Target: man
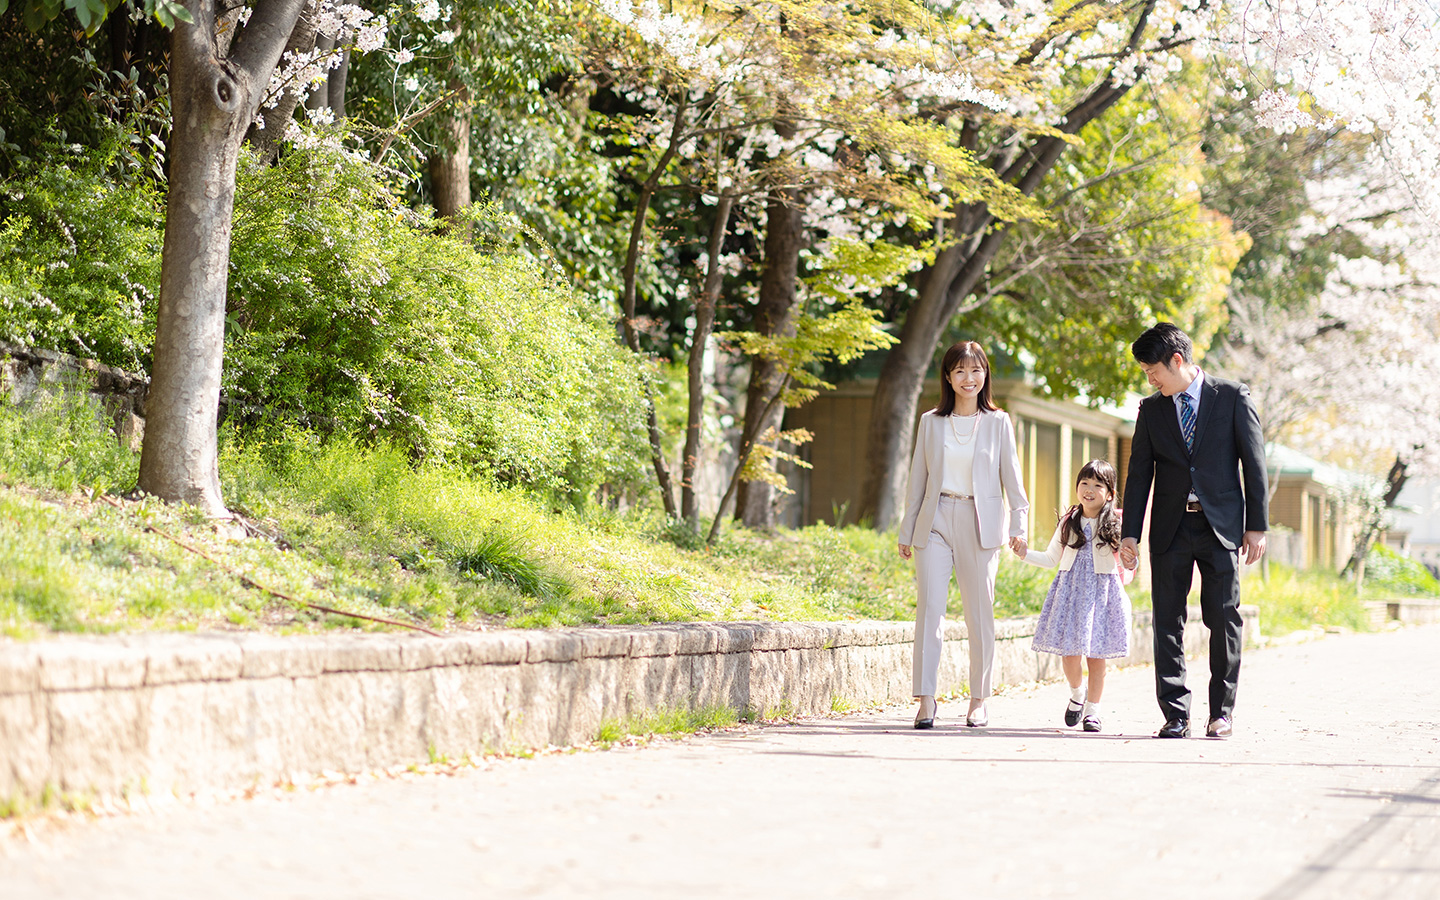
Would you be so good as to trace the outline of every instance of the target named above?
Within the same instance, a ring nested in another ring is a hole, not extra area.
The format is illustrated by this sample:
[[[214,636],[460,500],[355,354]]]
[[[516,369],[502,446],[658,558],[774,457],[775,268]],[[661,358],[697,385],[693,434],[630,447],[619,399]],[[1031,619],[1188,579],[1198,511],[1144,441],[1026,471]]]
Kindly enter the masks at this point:
[[[1211,632],[1208,737],[1227,738],[1231,735],[1241,649],[1238,555],[1251,565],[1265,553],[1268,503],[1263,436],[1247,386],[1206,374],[1194,364],[1191,338],[1172,323],[1160,323],[1146,331],[1132,344],[1132,353],[1156,392],[1140,403],[1124,495],[1121,556],[1126,566],[1134,566],[1152,482],[1154,490],[1149,537],[1154,625],[1154,651],[1158,701],[1166,720],[1157,737],[1182,738],[1189,735],[1190,692],[1186,687],[1183,636],[1193,569],[1200,568],[1202,620]]]

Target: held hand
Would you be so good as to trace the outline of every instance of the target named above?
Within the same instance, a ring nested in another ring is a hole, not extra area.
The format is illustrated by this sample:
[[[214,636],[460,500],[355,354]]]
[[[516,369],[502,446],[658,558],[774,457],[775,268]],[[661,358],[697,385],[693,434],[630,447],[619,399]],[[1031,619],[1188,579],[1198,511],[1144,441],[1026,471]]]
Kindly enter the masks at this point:
[[[1259,531],[1246,531],[1243,536],[1241,549],[1244,560],[1247,565],[1252,565],[1262,557],[1266,548],[1266,533]]]
[[[1133,538],[1125,538],[1121,543],[1119,552],[1122,564],[1127,568],[1134,569],[1138,568],[1138,541]]]
[[[911,545],[898,544],[898,553],[901,558],[905,560],[911,560],[913,551]]]
[[[1018,537],[1011,537],[1009,541],[1009,547],[1016,555],[1022,558],[1026,555],[1028,547],[1027,541],[1024,538]]]

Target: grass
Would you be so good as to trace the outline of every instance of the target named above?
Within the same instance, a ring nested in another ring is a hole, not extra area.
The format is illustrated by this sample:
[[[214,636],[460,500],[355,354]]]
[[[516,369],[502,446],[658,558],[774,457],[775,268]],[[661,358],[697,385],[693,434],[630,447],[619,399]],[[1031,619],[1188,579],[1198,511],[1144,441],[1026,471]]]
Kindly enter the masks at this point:
[[[221,476],[227,502],[250,526],[242,539],[190,509],[120,496],[137,478],[137,455],[120,448],[91,404],[59,398],[22,408],[0,404],[0,634],[26,638],[57,632],[219,629],[294,631],[391,627],[317,610],[316,605],[445,631],[489,627],[541,627],[716,620],[911,620],[916,606],[912,564],[897,558],[894,533],[819,525],[767,534],[729,526],[713,548],[686,546],[656,517],[592,507],[577,512],[446,468],[414,466],[399,452],[299,434],[260,446],[227,433],[222,441]],[[1339,580],[1285,573],[1273,565],[1270,585],[1245,584],[1246,601],[1261,603],[1266,631],[1315,622],[1364,627],[1363,609]],[[995,615],[1037,614],[1054,573],[1001,554]],[[960,616],[960,601],[952,583],[951,615]]]
[[[685,550],[664,538],[664,524],[638,514],[552,508],[543,501],[451,470],[413,466],[400,453],[338,441],[322,444],[303,433],[262,447],[227,435],[222,443],[221,477],[227,501],[252,527],[241,540],[192,510],[119,495],[136,480],[137,456],[120,448],[90,404],[60,399],[21,408],[0,404],[0,632],[17,638],[59,632],[214,629],[306,630],[385,627],[304,607],[311,604],[445,630],[492,626],[534,627],[703,620],[778,620],[911,617],[914,601],[912,580],[893,558],[893,537],[820,527],[771,539],[735,529],[714,549]]]
[[[1263,580],[1257,575],[1246,577],[1242,583],[1242,602],[1256,604],[1260,609],[1261,630],[1268,635],[1282,635],[1319,625],[1364,630],[1370,629],[1368,613],[1356,593],[1353,580],[1340,578],[1337,573],[1318,571],[1298,571],[1278,563],[1270,563],[1268,580]]]
[[[714,705],[695,708],[661,708],[623,719],[608,719],[602,722],[596,733],[595,742],[605,748],[632,738],[647,739],[654,736],[677,736],[731,727],[742,721],[753,721],[756,717],[751,713],[741,714],[728,706]]]

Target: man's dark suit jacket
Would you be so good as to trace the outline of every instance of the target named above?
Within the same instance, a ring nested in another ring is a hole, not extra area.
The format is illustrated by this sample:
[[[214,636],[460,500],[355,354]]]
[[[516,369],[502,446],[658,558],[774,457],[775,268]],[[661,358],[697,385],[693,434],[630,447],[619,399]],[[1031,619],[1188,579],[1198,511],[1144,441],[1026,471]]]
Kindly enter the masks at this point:
[[[1140,402],[1124,496],[1123,537],[1140,539],[1147,497],[1153,481],[1154,492],[1149,540],[1151,554],[1168,550],[1182,518],[1188,494],[1193,490],[1212,529],[1225,548],[1238,549],[1245,531],[1267,531],[1268,511],[1264,442],[1258,416],[1246,385],[1206,374],[1203,381],[1193,450],[1187,451],[1179,425],[1174,398],[1157,392]]]

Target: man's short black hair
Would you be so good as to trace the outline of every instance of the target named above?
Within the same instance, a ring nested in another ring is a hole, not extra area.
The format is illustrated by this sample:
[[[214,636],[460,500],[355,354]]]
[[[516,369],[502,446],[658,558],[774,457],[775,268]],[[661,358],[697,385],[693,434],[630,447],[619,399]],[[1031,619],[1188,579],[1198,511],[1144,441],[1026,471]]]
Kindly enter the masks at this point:
[[[1185,364],[1193,364],[1193,345],[1191,339],[1180,329],[1170,322],[1161,322],[1146,330],[1132,345],[1132,354],[1137,361],[1146,365],[1163,364],[1168,366],[1175,353],[1179,353]]]

